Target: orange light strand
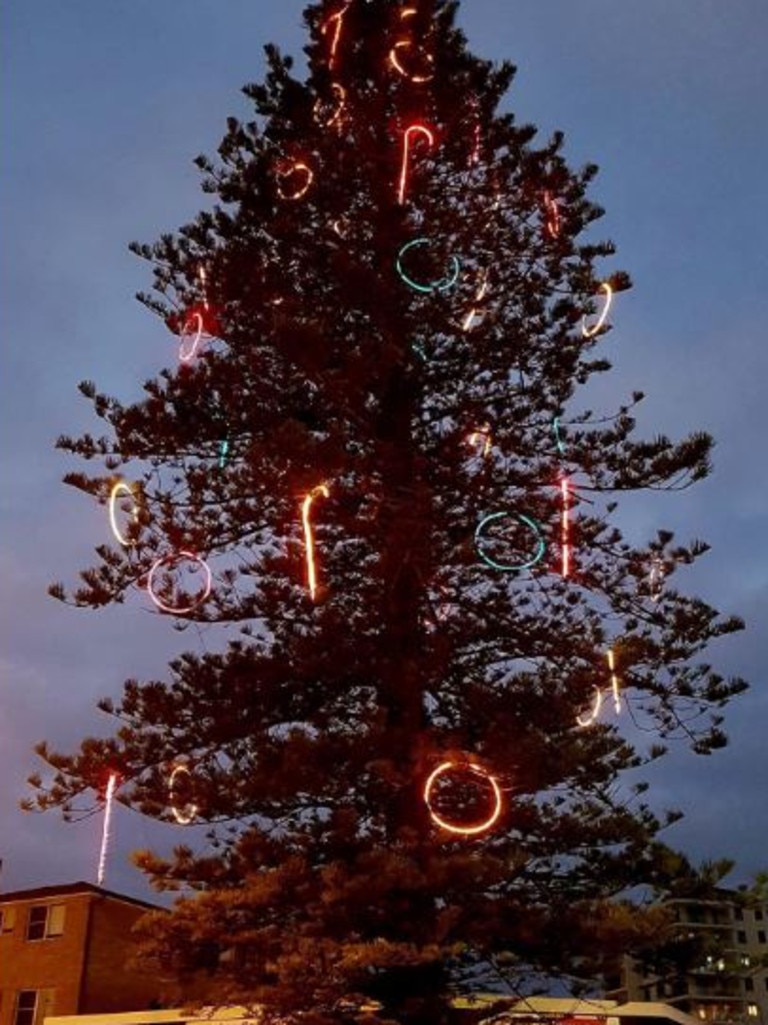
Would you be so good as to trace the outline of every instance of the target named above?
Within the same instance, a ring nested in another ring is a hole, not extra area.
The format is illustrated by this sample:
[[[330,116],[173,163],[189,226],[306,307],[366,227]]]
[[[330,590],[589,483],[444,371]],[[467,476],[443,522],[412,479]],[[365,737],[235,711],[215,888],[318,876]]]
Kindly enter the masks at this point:
[[[333,34],[331,40],[328,66],[331,71],[334,67],[338,48],[342,32],[343,19],[352,0],[347,0],[341,9],[333,14],[325,21],[321,27],[321,32],[324,36],[333,22]]]
[[[472,836],[480,834],[490,829],[497,822],[502,810],[502,796],[497,780],[480,765],[474,762],[462,763],[451,761],[446,761],[437,766],[427,778],[423,793],[423,797],[433,822],[445,831],[459,835]],[[432,791],[438,778],[451,769],[464,769],[482,777],[491,787],[494,797],[494,806],[493,810],[486,820],[469,826],[458,825],[443,818],[435,812],[431,802]]]
[[[311,598],[315,602],[317,591],[317,580],[314,539],[310,517],[310,512],[313,501],[317,496],[329,497],[329,489],[324,483],[316,487],[306,495],[302,504],[302,517],[305,540],[305,552],[307,571],[307,583]]]

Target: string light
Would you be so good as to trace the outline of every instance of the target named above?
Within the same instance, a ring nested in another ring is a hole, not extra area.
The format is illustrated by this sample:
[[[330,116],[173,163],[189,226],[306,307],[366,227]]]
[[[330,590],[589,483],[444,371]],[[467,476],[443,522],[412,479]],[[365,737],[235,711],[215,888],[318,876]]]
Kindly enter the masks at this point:
[[[212,586],[212,578],[210,569],[204,559],[189,551],[182,551],[158,558],[150,569],[147,583],[147,590],[153,602],[161,611],[177,615],[181,615],[191,612],[203,602],[209,596]],[[205,582],[202,589],[190,604],[183,606],[177,606],[169,605],[161,599],[154,589],[155,576],[160,569],[172,567],[183,559],[187,559],[203,568],[205,576]]]
[[[112,531],[118,542],[125,547],[135,546],[135,541],[122,533],[117,522],[117,504],[121,493],[131,498],[133,505],[130,516],[134,524],[139,522],[139,505],[133,485],[121,480],[116,482],[111,489],[109,501],[109,518]]]
[[[620,683],[615,664],[615,654],[612,647],[607,650],[606,655],[611,682],[611,689],[614,705],[614,709],[617,715],[621,712],[621,706]],[[603,694],[602,688],[596,687],[593,707],[587,716],[577,715],[576,720],[579,727],[586,727],[592,725],[598,718],[602,706]]]
[[[553,430],[558,451],[560,455],[564,455],[566,450],[565,442],[562,438],[560,430],[560,417],[555,417],[553,421]]]
[[[314,176],[312,169],[302,161],[296,161],[284,169],[277,172],[278,180],[277,191],[280,198],[289,201],[296,201],[304,196],[312,183]],[[297,187],[294,191],[286,190],[282,183],[297,174],[301,176]]]
[[[476,447],[482,443],[482,454],[484,458],[490,453],[492,446],[492,438],[490,429],[487,427],[480,430],[475,431],[470,434],[467,439],[467,443],[472,447]]]
[[[398,196],[398,201],[401,206],[404,203],[406,194],[411,147],[411,141],[412,137],[420,135],[427,140],[428,147],[431,149],[434,145],[434,134],[427,126],[418,123],[410,126],[405,130],[403,138],[403,148],[401,170],[399,181]]]
[[[184,764],[178,764],[173,768],[168,781],[168,788],[170,808],[173,816],[177,823],[181,825],[190,825],[196,817],[198,812],[198,807],[192,800],[181,806],[177,805],[174,792],[179,777],[187,777],[187,787],[191,787],[192,778],[188,767]]]
[[[313,534],[310,519],[310,509],[315,498],[319,496],[329,498],[329,490],[326,484],[320,484],[307,494],[302,504],[302,517],[305,539],[305,550],[307,570],[307,579],[308,587],[312,600],[316,601],[317,583]]]
[[[435,291],[445,291],[451,288],[457,281],[461,267],[459,259],[453,254],[450,258],[450,265],[451,269],[449,275],[444,278],[425,283],[417,282],[408,276],[402,267],[402,259],[406,252],[417,246],[429,245],[431,241],[427,238],[417,238],[405,244],[398,253],[396,260],[396,269],[405,283],[415,290],[424,293],[431,293]]]
[[[230,446],[229,439],[225,438],[220,442],[219,461],[218,463],[219,469],[224,469],[229,451]]]
[[[101,845],[97,871],[97,885],[102,886],[105,877],[106,863],[108,848],[111,837],[111,819],[114,794],[118,779],[117,773],[112,772],[109,776],[105,794],[105,801]]]
[[[336,97],[335,104],[328,103],[319,97],[315,103],[313,110],[316,121],[326,127],[331,127],[339,124],[346,102],[346,91],[339,83],[333,82],[330,87]]]
[[[656,555],[652,560],[648,576],[648,587],[650,600],[654,602],[658,602],[663,594],[665,574],[664,561]]]
[[[547,235],[553,239],[559,237],[560,231],[560,211],[558,199],[553,198],[549,191],[544,191],[545,222],[544,227]]]
[[[571,566],[570,526],[569,517],[570,495],[570,482],[568,476],[562,475],[560,482],[560,488],[562,501],[561,514],[561,574],[564,579],[570,576]]]
[[[353,0],[346,0],[345,4],[340,10],[329,16],[320,28],[321,34],[325,35],[331,23],[334,23],[333,35],[331,40],[330,51],[328,62],[329,69],[333,69],[335,63],[338,45],[341,37],[343,18],[352,1]]]
[[[475,318],[480,316],[477,306],[473,306],[468,313],[462,324],[462,330],[466,332],[472,329],[474,325]],[[475,303],[480,303],[487,293],[488,289],[488,278],[487,271],[484,270],[481,275],[481,283],[474,300]]]
[[[191,362],[197,354],[203,335],[204,328],[203,317],[200,312],[192,312],[185,320],[182,329],[178,353],[179,361],[186,363]]]
[[[427,779],[424,787],[423,796],[433,822],[445,831],[466,836],[478,835],[489,830],[499,818],[502,808],[502,796],[497,780],[480,765],[474,762],[462,763],[448,760],[442,763],[434,769]],[[461,825],[443,818],[435,810],[432,803],[432,792],[437,781],[440,777],[451,770],[464,770],[482,778],[491,788],[494,799],[494,807],[487,819],[468,825]]]
[[[410,40],[398,40],[389,52],[389,61],[393,68],[402,76],[409,79],[412,83],[419,84],[428,82],[432,80],[434,76],[434,71],[427,74],[410,74],[401,62],[399,51],[403,51],[411,48],[413,44]],[[431,55],[426,55],[426,60],[429,65],[433,65],[433,59]]]
[[[476,549],[481,559],[492,568],[503,571],[522,571],[533,567],[540,561],[544,554],[546,546],[538,524],[532,519],[525,515],[502,511],[486,515],[477,526],[474,537]],[[532,530],[536,538],[536,548],[533,555],[526,561],[515,564],[501,563],[492,558],[482,549],[482,536],[484,528],[491,523],[508,516],[513,516],[527,527]]]
[[[600,290],[605,296],[603,307],[596,321],[592,327],[588,328],[586,322],[586,318],[583,319],[582,326],[582,334],[584,338],[589,338],[595,336],[600,330],[604,324],[611,306],[613,293],[611,285],[607,282],[603,282],[600,286]]]

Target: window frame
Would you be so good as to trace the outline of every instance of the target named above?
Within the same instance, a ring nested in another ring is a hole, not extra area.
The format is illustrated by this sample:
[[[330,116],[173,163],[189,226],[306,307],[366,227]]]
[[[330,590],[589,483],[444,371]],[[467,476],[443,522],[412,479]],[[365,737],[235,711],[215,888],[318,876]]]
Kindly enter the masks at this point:
[[[34,904],[29,906],[27,920],[27,925],[25,937],[28,942],[38,942],[48,939],[54,939],[63,935],[66,915],[66,905],[62,903],[50,903],[46,904]]]
[[[37,1014],[39,1002],[39,990],[17,990],[15,999],[12,1025],[35,1025],[37,1018]],[[21,1007],[22,997],[32,994],[33,1002],[31,1007]],[[31,1011],[31,1017],[28,1016]]]

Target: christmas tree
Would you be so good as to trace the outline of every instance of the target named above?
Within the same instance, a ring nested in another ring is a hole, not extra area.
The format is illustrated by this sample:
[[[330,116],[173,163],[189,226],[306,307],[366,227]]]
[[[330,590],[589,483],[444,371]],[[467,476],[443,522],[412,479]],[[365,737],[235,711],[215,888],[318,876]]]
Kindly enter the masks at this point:
[[[99,466],[65,479],[104,505],[113,532],[71,596],[55,584],[53,595],[82,607],[104,607],[137,590],[173,623],[219,624],[220,651],[187,652],[171,663],[168,681],[126,682],[120,703],[102,702],[117,724],[112,739],[87,739],[73,756],[39,748],[54,777],[38,787],[37,804],[70,813],[111,772],[119,774],[119,800],[152,817],[209,826],[207,847],[179,846],[169,859],[144,851],[137,858],[157,889],[196,891],[149,927],[148,950],[182,977],[208,966],[217,1000],[243,1000],[326,1020],[367,1007],[368,1020],[448,1021],[451,993],[472,978],[500,972],[513,985],[539,973],[585,976],[598,969],[602,951],[632,930],[615,897],[638,885],[663,886],[671,859],[656,835],[667,821],[645,805],[634,771],[664,753],[663,739],[682,735],[703,755],[725,743],[719,709],[746,684],[724,678],[699,659],[709,641],[742,625],[676,589],[675,574],[707,550],[703,542],[679,543],[664,529],[639,548],[624,540],[613,515],[621,491],[684,488],[709,473],[710,437],[635,439],[635,394],[604,416],[579,405],[581,386],[611,367],[599,350],[630,278],[600,265],[614,247],[591,238],[600,210],[586,195],[597,168],[570,169],[560,134],[536,145],[536,129],[499,110],[515,70],[471,55],[449,0],[325,0],[307,7],[307,80],[293,76],[291,60],[269,46],[266,81],[244,87],[255,113],[245,124],[231,117],[216,161],[198,157],[204,189],[218,201],[175,235],[133,249],[154,266],[154,293],[139,297],[170,329],[179,360],[145,385],[146,398],[132,406],[81,385],[107,429],[104,437],[60,438],[60,447]]]

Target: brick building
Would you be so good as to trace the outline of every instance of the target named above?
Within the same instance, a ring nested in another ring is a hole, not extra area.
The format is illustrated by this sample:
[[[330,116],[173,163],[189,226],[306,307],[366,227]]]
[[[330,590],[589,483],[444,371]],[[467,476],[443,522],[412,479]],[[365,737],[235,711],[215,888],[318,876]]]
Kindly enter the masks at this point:
[[[132,971],[125,965],[135,948],[130,929],[147,910],[157,910],[148,903],[105,890],[86,882],[72,884],[0,893],[0,1025],[41,1025],[46,1016],[139,1010],[152,1006],[161,990],[161,979]]]

